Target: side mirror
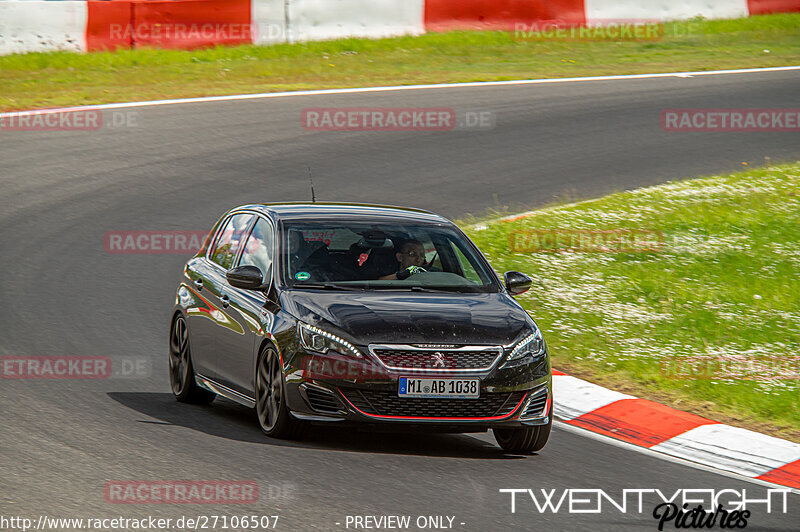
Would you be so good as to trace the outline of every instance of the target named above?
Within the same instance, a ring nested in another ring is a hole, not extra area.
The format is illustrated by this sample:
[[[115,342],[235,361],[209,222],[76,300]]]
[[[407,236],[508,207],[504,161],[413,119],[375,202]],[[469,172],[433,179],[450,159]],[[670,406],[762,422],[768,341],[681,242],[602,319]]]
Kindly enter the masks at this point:
[[[526,275],[522,273],[514,271],[509,271],[504,273],[504,280],[506,288],[511,295],[518,295],[528,291],[532,283],[532,279]]]
[[[244,265],[231,269],[226,272],[226,278],[229,284],[237,288],[252,290],[257,290],[262,288],[263,282],[263,277],[262,273],[258,267],[250,265]]]

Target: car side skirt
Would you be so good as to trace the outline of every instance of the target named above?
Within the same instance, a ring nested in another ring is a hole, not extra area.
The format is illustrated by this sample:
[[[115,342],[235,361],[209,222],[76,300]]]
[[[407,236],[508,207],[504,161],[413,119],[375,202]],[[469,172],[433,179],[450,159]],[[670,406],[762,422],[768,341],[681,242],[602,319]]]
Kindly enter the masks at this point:
[[[249,408],[255,408],[256,404],[255,399],[251,398],[214,381],[211,379],[198,374],[194,376],[197,385],[203,388]]]

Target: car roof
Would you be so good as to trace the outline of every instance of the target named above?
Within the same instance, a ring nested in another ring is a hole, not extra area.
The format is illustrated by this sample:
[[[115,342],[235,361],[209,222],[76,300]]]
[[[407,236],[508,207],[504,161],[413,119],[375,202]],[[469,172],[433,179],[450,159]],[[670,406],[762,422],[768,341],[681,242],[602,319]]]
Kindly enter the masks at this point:
[[[289,220],[296,221],[307,220],[311,221],[335,218],[354,220],[366,220],[382,222],[389,221],[446,223],[453,223],[443,217],[425,210],[394,206],[359,203],[309,202],[285,202],[281,203],[269,203],[245,205],[233,210],[250,209],[259,211],[269,215],[276,220]]]

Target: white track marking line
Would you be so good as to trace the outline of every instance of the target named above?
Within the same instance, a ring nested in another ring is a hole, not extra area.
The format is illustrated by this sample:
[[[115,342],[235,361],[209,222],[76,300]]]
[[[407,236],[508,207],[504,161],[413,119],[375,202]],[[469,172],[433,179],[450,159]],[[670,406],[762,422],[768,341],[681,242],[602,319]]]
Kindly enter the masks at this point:
[[[569,432],[628,450],[637,452],[663,460],[728,477],[734,479],[773,488],[785,489],[796,494],[800,494],[800,490],[754,478],[723,470],[705,464],[684,459],[658,452],[646,447],[642,447],[593,432],[558,420],[554,420],[554,426],[558,429]]]
[[[599,76],[568,78],[554,78],[502,81],[475,82],[461,83],[395,86],[386,86],[296,91],[203,97],[104,104],[0,113],[0,118],[40,114],[58,113],[82,110],[96,110],[197,103],[203,103],[257,99],[306,96],[329,95],[418,90],[506,86],[577,82],[627,80],[662,78],[674,77],[679,78],[690,78],[696,76],[792,71],[800,70],[800,65],[794,66],[708,71]]]

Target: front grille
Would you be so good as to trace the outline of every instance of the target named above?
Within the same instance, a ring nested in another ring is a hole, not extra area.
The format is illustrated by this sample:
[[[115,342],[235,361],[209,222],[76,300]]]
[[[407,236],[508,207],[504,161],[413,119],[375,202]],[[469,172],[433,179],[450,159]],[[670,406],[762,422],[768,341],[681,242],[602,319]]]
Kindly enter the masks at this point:
[[[547,387],[544,387],[535,392],[532,398],[529,402],[521,416],[522,417],[539,417],[543,415],[543,411],[547,403],[548,391]]]
[[[484,393],[477,399],[459,399],[437,398],[433,399],[419,398],[399,398],[395,390],[381,391],[362,389],[340,389],[344,396],[357,408],[363,412],[371,415],[384,416],[461,418],[506,416],[512,413],[524,396],[526,392]]]
[[[309,404],[313,410],[324,413],[335,413],[343,411],[343,406],[337,397],[330,392],[311,387],[302,387]]]
[[[382,347],[371,350],[387,367],[394,368],[424,370],[489,370],[502,351],[495,348],[491,348],[476,350],[425,350],[391,349]]]

